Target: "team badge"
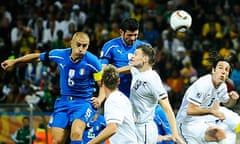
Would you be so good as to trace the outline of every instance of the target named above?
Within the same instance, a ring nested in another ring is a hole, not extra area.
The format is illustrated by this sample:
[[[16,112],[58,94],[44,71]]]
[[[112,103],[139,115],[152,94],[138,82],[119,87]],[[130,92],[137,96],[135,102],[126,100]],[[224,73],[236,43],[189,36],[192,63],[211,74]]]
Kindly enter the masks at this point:
[[[85,73],[85,68],[84,70],[83,68],[79,70],[79,74],[82,75],[86,74]]]
[[[201,93],[198,92],[196,95],[197,98],[200,98],[201,97]]]

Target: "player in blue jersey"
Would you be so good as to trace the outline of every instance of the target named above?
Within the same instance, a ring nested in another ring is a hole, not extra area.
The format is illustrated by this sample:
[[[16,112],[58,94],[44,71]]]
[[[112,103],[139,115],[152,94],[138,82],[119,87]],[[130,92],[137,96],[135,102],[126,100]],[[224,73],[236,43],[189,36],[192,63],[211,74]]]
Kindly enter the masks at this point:
[[[150,45],[150,44],[137,39],[138,38],[139,30],[139,24],[137,20],[132,18],[126,18],[120,25],[120,32],[121,36],[108,41],[105,43],[101,51],[100,57],[102,65],[103,64],[111,64],[118,68],[121,67],[129,65],[130,60],[132,56],[135,52],[137,46],[145,44],[146,45]],[[131,74],[120,74],[120,79],[121,79],[119,87],[119,90],[123,92],[125,95],[129,97],[130,95]]]
[[[55,62],[58,66],[59,71],[60,75],[60,79],[61,97],[55,101],[54,110],[52,117],[49,123],[52,129],[53,144],[64,143],[67,137],[69,132],[68,130],[71,129],[70,136],[71,144],[82,144],[82,136],[87,123],[91,121],[96,111],[95,107],[98,107],[104,99],[105,95],[101,92],[103,92],[101,87],[99,91],[99,96],[96,98],[92,97],[95,90],[96,83],[100,84],[102,72],[101,64],[97,57],[91,53],[87,51],[90,41],[89,37],[86,33],[78,32],[73,35],[71,42],[71,48],[61,49],[55,49],[48,52],[36,53],[29,54],[19,58],[12,60],[6,60],[0,64],[4,70],[9,70],[15,65],[21,63],[34,62],[38,61],[47,62]]]
[[[94,138],[106,127],[106,123],[105,119],[103,115],[97,112],[94,116],[92,120],[88,123],[87,122],[87,126],[83,134],[83,144],[87,144],[88,142]],[[103,144],[105,144],[105,142],[100,143]]]
[[[105,43],[102,49],[100,57],[101,59],[101,63],[104,64],[111,64],[117,67],[117,68],[129,65],[131,57],[132,57],[136,50],[136,47],[140,45],[151,45],[148,43],[144,42],[137,39],[139,32],[139,25],[138,21],[132,18],[127,18],[121,23],[120,28],[120,32],[121,36],[111,40]],[[130,96],[131,75],[132,74],[122,74],[121,72],[120,77],[120,81],[119,90],[123,92],[126,96]],[[160,125],[159,127],[158,126],[160,132],[161,130]],[[162,116],[166,118],[164,119],[167,119],[165,115]],[[165,123],[168,124],[168,122]]]

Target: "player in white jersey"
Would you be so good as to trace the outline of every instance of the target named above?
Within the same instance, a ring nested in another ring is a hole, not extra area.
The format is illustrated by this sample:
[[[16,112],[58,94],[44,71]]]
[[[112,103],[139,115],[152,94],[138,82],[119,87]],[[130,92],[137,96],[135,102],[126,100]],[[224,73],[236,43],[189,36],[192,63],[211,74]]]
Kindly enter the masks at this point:
[[[221,144],[230,144],[226,138],[226,132],[223,127],[218,126],[216,122],[221,121],[228,123],[228,113],[224,112],[220,107],[220,102],[226,106],[230,106],[234,105],[239,97],[236,91],[232,91],[228,93],[227,88],[225,81],[227,80],[231,71],[231,65],[229,59],[224,58],[214,54],[210,58],[212,65],[212,73],[201,77],[190,86],[185,93],[182,103],[179,110],[177,114],[177,120],[180,132],[184,139],[187,144],[204,144],[210,142],[217,142]],[[213,120],[212,116],[215,118]],[[235,128],[237,127],[235,124]]]
[[[131,103],[127,96],[126,96],[121,92],[118,90],[118,86],[120,81],[119,75],[116,68],[112,65],[108,65],[104,68],[102,80],[102,85],[105,91],[106,96],[106,100],[104,104],[104,115],[107,125],[98,136],[89,142],[89,144],[94,144],[99,143],[108,139],[109,139],[110,143],[113,144],[138,144],[137,140],[136,131],[136,127],[135,127],[133,114],[132,107]]]
[[[174,114],[168,99],[168,95],[162,84],[162,82],[159,76],[156,71],[152,70],[152,66],[155,61],[155,53],[156,55],[155,49],[145,45],[141,45],[137,47],[137,48],[135,53],[132,58],[132,66],[123,67],[118,69],[120,73],[121,72],[125,72],[130,70],[132,74],[132,78],[130,95],[130,99],[132,103],[133,107],[133,111],[136,119],[135,121],[137,130],[138,142],[140,144],[156,144],[158,139],[158,132],[157,127],[153,119],[154,119],[155,108],[158,102],[166,113],[168,119],[171,126],[172,132],[172,137],[173,141],[177,141],[181,143],[185,143],[178,134],[176,122]]]

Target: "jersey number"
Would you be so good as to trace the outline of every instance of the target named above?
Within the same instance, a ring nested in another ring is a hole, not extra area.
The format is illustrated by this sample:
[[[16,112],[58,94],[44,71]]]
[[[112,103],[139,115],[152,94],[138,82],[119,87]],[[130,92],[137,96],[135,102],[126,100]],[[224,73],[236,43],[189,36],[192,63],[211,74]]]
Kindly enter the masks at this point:
[[[75,82],[74,83],[73,78],[75,74],[75,70],[74,69],[70,69],[68,75],[68,85],[70,86],[74,86]]]

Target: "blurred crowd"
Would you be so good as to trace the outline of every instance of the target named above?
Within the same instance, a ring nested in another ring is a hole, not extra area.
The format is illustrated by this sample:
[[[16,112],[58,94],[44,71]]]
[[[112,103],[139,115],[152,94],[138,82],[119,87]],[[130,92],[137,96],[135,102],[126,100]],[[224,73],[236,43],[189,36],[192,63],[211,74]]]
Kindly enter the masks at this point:
[[[178,108],[185,89],[195,80],[200,76],[211,71],[207,59],[211,51],[215,51],[224,56],[228,57],[232,56],[233,70],[231,74],[231,81],[237,91],[240,93],[240,1],[236,0],[130,0],[30,0],[0,0],[0,56],[1,62],[6,59],[12,59],[30,53],[48,51],[52,49],[70,47],[70,39],[76,31],[83,31],[88,33],[91,39],[89,51],[99,56],[102,46],[108,40],[120,36],[119,31],[119,25],[124,18],[131,17],[136,18],[140,23],[140,30],[139,39],[149,42],[158,52],[154,68],[158,71],[169,93],[170,101],[174,109]],[[54,63],[36,63],[32,64],[25,64],[15,68],[8,72],[4,72],[0,69],[0,103],[31,103],[38,104],[43,111],[52,111],[54,101],[59,96],[58,77],[58,71]],[[178,9],[187,10],[192,16],[193,22],[190,30],[184,33],[172,31],[169,25],[169,18],[172,12]]]

